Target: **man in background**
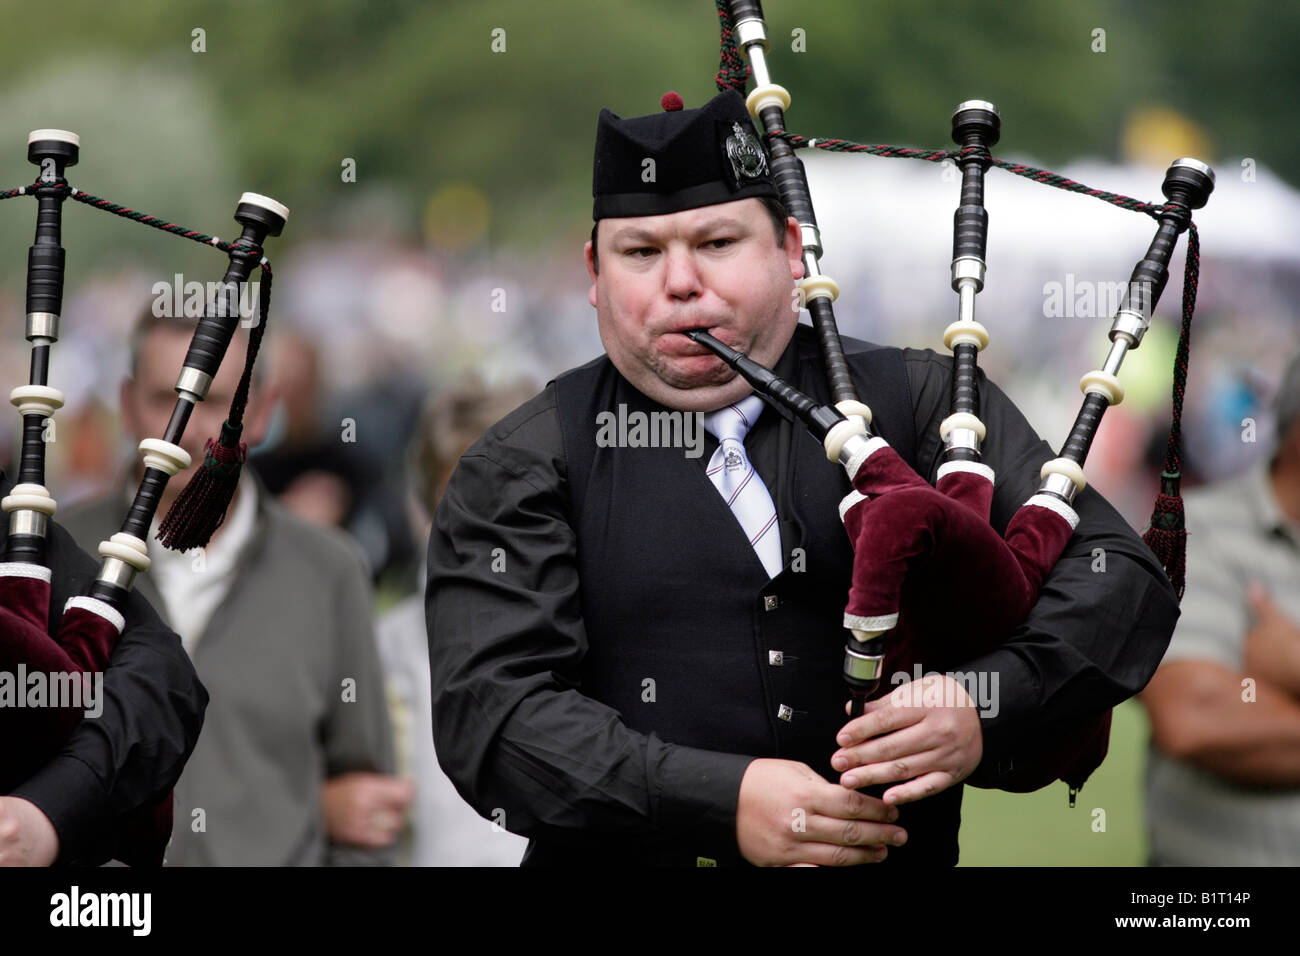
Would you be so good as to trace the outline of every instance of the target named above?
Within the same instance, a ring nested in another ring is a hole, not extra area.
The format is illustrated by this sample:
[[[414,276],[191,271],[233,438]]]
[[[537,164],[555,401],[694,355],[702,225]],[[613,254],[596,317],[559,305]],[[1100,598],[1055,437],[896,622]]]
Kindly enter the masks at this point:
[[[1147,811],[1152,865],[1300,865],[1300,428],[1300,357],[1297,353],[1286,370],[1277,402],[1277,435],[1275,451],[1243,476],[1192,491],[1184,498],[1188,533],[1186,589],[1179,622],[1161,665],[1140,698],[1151,716],[1152,740],[1147,775]]]
[[[168,865],[302,865],[386,863],[409,797],[409,784],[391,777],[391,739],[373,633],[369,589],[361,561],[341,534],[307,524],[273,501],[247,464],[223,523],[206,547],[178,555],[157,543],[156,526],[202,460],[205,438],[217,435],[241,375],[247,336],[240,329],[204,403],[195,408],[182,443],[195,464],[169,481],[148,541],[152,567],[137,585],[178,633],[211,697],[204,731],[176,789],[175,824]],[[121,387],[122,427],[135,440],[162,434],[175,402],[174,384],[197,322],[144,314],[132,337],[132,374]],[[91,550],[116,531],[139,474],[137,463],[133,481],[124,480],[105,498],[68,513],[64,522],[83,547]],[[251,447],[262,440],[272,402],[255,378],[246,414],[243,438]]]

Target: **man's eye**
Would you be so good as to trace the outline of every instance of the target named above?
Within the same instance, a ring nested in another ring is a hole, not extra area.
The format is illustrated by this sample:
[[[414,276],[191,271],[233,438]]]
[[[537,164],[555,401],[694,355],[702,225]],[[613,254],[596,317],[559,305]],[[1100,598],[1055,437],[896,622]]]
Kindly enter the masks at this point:
[[[706,242],[705,245],[711,248],[717,249],[721,249],[733,244],[734,240],[730,238],[716,238]]]
[[[642,259],[648,258],[658,251],[652,247],[637,247],[639,248],[629,249],[625,254],[632,257]]]

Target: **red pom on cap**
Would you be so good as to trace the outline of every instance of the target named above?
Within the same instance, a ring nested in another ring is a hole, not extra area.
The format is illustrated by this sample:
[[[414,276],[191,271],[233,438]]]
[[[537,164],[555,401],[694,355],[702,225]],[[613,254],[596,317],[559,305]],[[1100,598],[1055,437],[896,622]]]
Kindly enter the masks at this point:
[[[663,95],[660,102],[661,108],[665,111],[681,111],[684,107],[684,102],[681,96],[674,91],[669,91]]]

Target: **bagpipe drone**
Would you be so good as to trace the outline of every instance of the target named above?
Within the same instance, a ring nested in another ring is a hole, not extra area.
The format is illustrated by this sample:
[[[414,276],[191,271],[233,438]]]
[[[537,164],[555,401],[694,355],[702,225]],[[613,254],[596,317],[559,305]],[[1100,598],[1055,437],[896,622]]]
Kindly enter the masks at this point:
[[[10,393],[23,421],[21,456],[14,487],[0,505],[9,521],[4,560],[0,565],[0,670],[84,681],[106,668],[125,624],[123,609],[136,576],[150,567],[146,540],[168,479],[192,464],[179,443],[193,408],[206,397],[240,320],[240,289],[260,267],[259,317],[250,332],[243,375],[219,440],[208,439],[204,462],[160,525],[160,541],[181,551],[205,544],[224,518],[247,448],[239,441],[252,369],[268,318],[272,274],[262,246],[267,236],[280,235],[290,211],[275,200],[251,192],[241,195],[234,216],[242,231],[236,239],[225,241],[113,203],[70,186],[65,174],[79,159],[80,137],[64,130],[42,129],[28,135],[28,159],[41,170],[34,184],[0,192],[0,200],[25,195],[37,199],[36,237],[29,250],[26,287],[26,338],[31,346],[30,381]],[[50,608],[52,571],[45,563],[46,538],[57,504],[45,485],[45,450],[49,420],[63,404],[63,395],[49,384],[51,346],[59,338],[66,254],[61,244],[63,206],[68,199],[216,248],[229,256],[226,271],[197,325],[175,387],[178,398],[163,437],[140,441],[144,473],[120,531],[98,545],[101,567],[87,594],[70,598],[63,609]],[[53,756],[83,718],[83,706],[45,706],[38,708],[0,708],[0,792],[7,793]],[[159,865],[171,831],[171,794],[127,820],[117,858],[133,865]]]
[[[717,0],[722,32],[722,57],[716,85],[743,93],[751,70],[756,85],[745,102],[767,144],[772,175],[785,205],[800,225],[805,273],[799,287],[818,339],[834,405],[821,405],[701,330],[687,333],[738,371],[777,410],[802,422],[848,473],[853,489],[839,507],[855,556],[844,626],[848,631],[844,670],[855,717],[877,692],[887,664],[920,661],[937,670],[990,651],[1024,621],[1080,520],[1071,503],[1086,483],[1083,465],[1105,408],[1120,402],[1125,394],[1117,374],[1126,352],[1139,346],[1168,277],[1168,265],[1180,233],[1189,231],[1183,311],[1173,394],[1174,413],[1161,489],[1145,540],[1161,560],[1181,599],[1186,538],[1179,487],[1181,406],[1199,259],[1192,210],[1203,207],[1214,186],[1213,170],[1195,159],[1177,159],[1167,170],[1162,188],[1167,202],[1155,205],[1093,189],[1048,172],[996,159],[989,152],[1000,136],[1000,115],[991,103],[972,100],[959,105],[951,118],[956,150],[925,150],[803,139],[784,128],[790,94],[771,80],[766,60],[766,29],[758,0]],[[978,419],[977,355],[989,342],[988,330],[975,319],[975,297],[984,285],[988,217],[983,201],[985,172],[992,166],[1153,216],[1160,225],[1146,253],[1137,264],[1109,331],[1111,346],[1103,367],[1082,376],[1083,404],[1060,454],[1042,466],[1040,490],[1022,505],[1000,536],[990,523],[995,473],[979,459],[986,426]],[[943,458],[933,487],[871,430],[871,411],[855,395],[832,308],[839,289],[819,268],[822,246],[804,169],[794,149],[809,147],[958,164],[962,171],[961,196],[955,216],[951,283],[958,296],[958,319],[945,329],[944,344],[953,351],[952,410],[942,423]],[[1060,777],[1070,785],[1070,799],[1107,753],[1110,710],[1052,740],[1055,752],[998,784],[1006,790],[1034,790]]]

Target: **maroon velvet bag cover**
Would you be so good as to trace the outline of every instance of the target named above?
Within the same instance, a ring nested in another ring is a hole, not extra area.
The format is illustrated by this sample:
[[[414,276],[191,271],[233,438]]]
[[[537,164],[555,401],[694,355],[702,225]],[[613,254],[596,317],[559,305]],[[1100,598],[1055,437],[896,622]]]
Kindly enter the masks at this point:
[[[1008,524],[1005,539],[988,523],[993,495],[992,473],[985,467],[942,471],[936,487],[930,485],[881,439],[871,439],[874,448],[858,466],[853,479],[854,490],[841,505],[841,514],[856,553],[845,622],[897,617],[886,644],[885,673],[910,672],[917,663],[926,671],[947,672],[999,645],[1026,618],[1045,579],[1072,536],[1077,517],[1070,507],[1037,495],[1019,509]],[[999,788],[1021,793],[1038,789],[1059,778],[1077,790],[1105,758],[1112,715],[1107,711],[1059,732],[1024,755],[1010,774],[998,780]]]

